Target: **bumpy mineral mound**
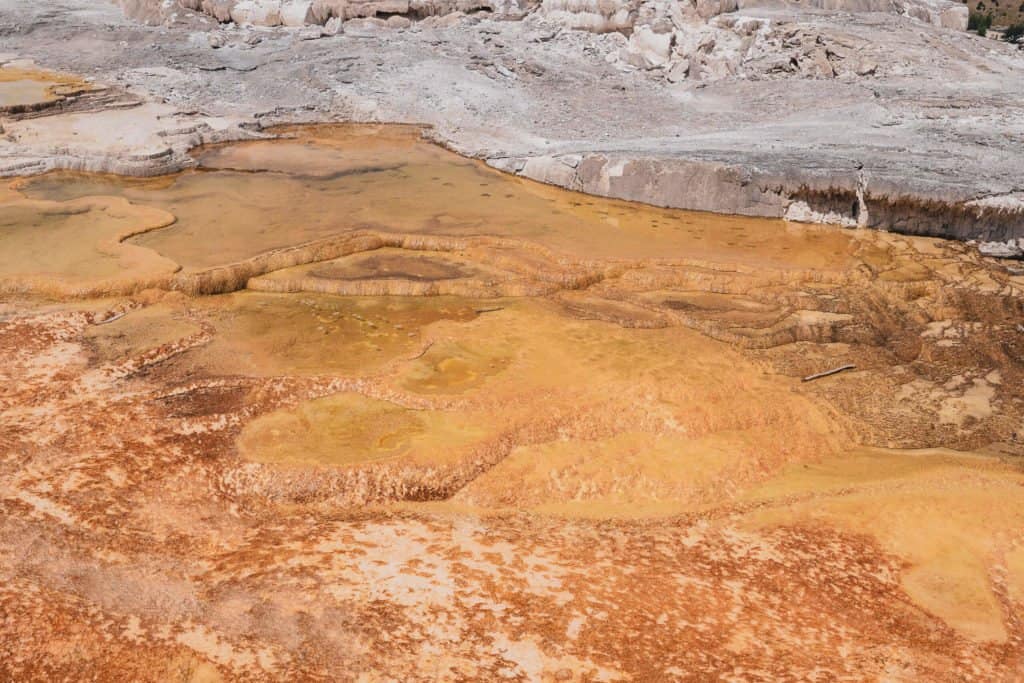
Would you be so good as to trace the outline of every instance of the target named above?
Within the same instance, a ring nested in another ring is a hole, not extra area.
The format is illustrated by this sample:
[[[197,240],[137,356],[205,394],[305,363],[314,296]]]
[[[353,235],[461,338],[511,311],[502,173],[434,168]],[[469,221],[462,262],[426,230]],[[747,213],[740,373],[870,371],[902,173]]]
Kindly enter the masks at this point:
[[[1000,680],[1024,675],[1024,500],[1022,383],[1024,275],[961,244],[884,233],[662,209],[568,192],[507,175],[425,143],[412,127],[325,126],[275,129],[272,139],[208,146],[194,152],[195,169],[142,180],[60,171],[9,182],[0,196],[0,529],[0,677],[12,680],[737,680],[792,679]]]

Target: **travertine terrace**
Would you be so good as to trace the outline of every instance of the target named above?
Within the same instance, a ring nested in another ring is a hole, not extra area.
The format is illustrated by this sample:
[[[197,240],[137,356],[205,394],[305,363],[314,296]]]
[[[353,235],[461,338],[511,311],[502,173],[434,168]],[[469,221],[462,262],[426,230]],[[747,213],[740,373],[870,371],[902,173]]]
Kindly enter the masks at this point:
[[[64,125],[35,119],[7,121],[0,147],[0,175],[66,168],[148,176],[189,166],[188,148],[200,143],[247,137],[267,126],[285,122],[364,121],[430,125],[432,138],[464,154],[523,176],[585,192],[671,207],[867,227],[991,243],[991,252],[1024,254],[1023,101],[1024,50],[965,31],[968,6],[952,0],[571,0],[117,0],[0,0],[0,63],[25,69],[25,63],[76,73],[107,93],[62,104],[94,115],[71,117]]]
[[[502,174],[422,141],[418,128],[335,126],[275,129],[271,139],[200,148],[195,171],[144,179],[61,172],[9,181],[2,198],[0,468],[0,672],[9,680],[774,680],[778,679],[1009,680],[1021,674],[1024,600],[1024,474],[1021,470],[1021,275],[954,242],[645,207],[571,193]],[[802,376],[849,363],[855,369],[808,383]]]
[[[299,0],[0,0],[0,681],[940,681],[1024,680],[1024,267],[1008,257],[1024,252],[1022,51],[966,32],[966,7],[948,0],[739,1]]]

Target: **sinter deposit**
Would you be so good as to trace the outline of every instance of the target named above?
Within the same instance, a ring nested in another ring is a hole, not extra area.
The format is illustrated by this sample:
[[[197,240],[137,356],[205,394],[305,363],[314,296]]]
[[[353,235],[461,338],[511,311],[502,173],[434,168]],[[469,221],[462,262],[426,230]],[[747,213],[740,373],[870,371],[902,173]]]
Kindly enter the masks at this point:
[[[263,130],[270,138],[196,148],[187,171],[141,178],[61,171],[6,181],[0,196],[0,633],[0,678],[7,680],[453,680],[1011,680],[1021,675],[1024,602],[1023,275],[961,243],[878,232],[657,208],[560,190],[495,170],[427,143],[415,127],[317,126]],[[854,368],[803,383],[803,377],[851,364]]]

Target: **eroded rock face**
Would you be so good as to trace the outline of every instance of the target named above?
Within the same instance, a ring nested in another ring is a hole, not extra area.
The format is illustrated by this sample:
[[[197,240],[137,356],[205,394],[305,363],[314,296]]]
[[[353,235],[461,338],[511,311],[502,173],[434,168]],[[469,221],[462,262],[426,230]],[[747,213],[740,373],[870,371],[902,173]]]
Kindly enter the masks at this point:
[[[527,159],[503,158],[489,160],[490,164],[505,171],[582,192],[687,209],[784,218],[797,222],[822,223],[851,227],[867,227],[909,234],[991,243],[992,253],[1014,255],[1014,243],[1024,231],[1024,215],[1016,197],[994,197],[985,202],[970,201],[962,194],[943,189],[917,200],[894,195],[884,182],[856,170],[845,175],[842,184],[810,174],[795,173],[786,178],[771,173],[759,173],[726,163],[696,160],[668,160],[655,157],[632,158],[613,154],[538,156]],[[993,245],[1010,241],[1009,252]]]
[[[632,28],[635,18],[638,3],[628,3],[611,0],[543,0],[539,9],[545,18],[569,28],[591,31],[597,33],[620,31]]]
[[[628,68],[663,69],[675,83],[687,77],[702,78],[718,78],[734,73],[741,62],[748,58],[755,47],[758,31],[768,23],[754,19],[728,20],[709,23],[713,18],[736,11],[737,5],[730,0],[687,0],[683,2],[599,3],[592,5],[545,2],[540,10],[546,18],[570,27],[598,32],[623,31],[629,36],[625,45],[615,53],[609,55],[609,60]]]
[[[965,5],[949,0],[898,0],[894,2],[887,0],[811,0],[807,2],[791,2],[787,0],[739,0],[739,7],[746,9],[767,8],[792,8],[798,6],[833,12],[880,13],[897,13],[933,25],[956,30],[966,30],[969,10]]]
[[[199,7],[203,12],[211,16],[219,22],[226,22],[231,21],[231,11],[237,2],[237,0],[201,0]]]
[[[774,28],[771,20],[747,16],[726,17],[741,7],[748,9],[785,6],[781,3],[736,2],[732,0],[703,0],[628,2],[565,2],[561,0],[546,0],[541,6],[542,16],[568,27],[598,32],[621,31],[629,35],[628,43],[614,56],[614,61],[627,67],[646,69],[664,69],[674,83],[688,77],[698,80],[715,80],[735,75],[743,65],[768,55],[778,56],[781,48],[801,46],[799,40]],[[967,10],[962,5],[946,0],[899,3],[883,2],[839,2],[819,3],[819,8],[833,11],[897,13],[938,26],[959,30],[966,30]],[[830,78],[849,70],[862,76],[873,71],[868,67],[843,64],[847,51],[816,36],[817,46],[772,63],[762,64],[758,70],[764,72],[798,72],[817,78]]]
[[[261,26],[298,26],[323,24],[332,18],[351,19],[401,15],[413,20],[436,16],[484,11],[517,18],[535,9],[546,19],[567,27],[599,33],[618,31],[629,33],[642,26],[652,26],[655,33],[666,33],[664,21],[669,16],[678,29],[687,24],[692,28],[717,16],[736,11],[741,5],[737,0],[556,0],[544,0],[538,4],[513,0],[168,0],[118,0],[130,16],[142,21],[159,22],[179,20],[179,9],[202,13],[222,22],[233,21],[239,24]],[[949,0],[908,0],[897,4],[867,1],[831,0],[819,3],[816,7],[835,11],[895,12],[939,26],[961,30],[966,30],[967,9]],[[750,1],[742,4],[745,8],[784,6],[784,3]],[[650,49],[637,42],[631,52],[634,57]],[[641,57],[639,61],[646,66],[651,61]]]
[[[858,58],[849,42],[833,40],[821,33],[773,25],[772,19],[732,15],[739,7],[735,2],[646,2],[630,13],[632,33],[627,44],[616,55],[619,64],[642,69],[663,69],[670,83],[689,79],[711,81],[731,77],[744,70],[750,76],[769,77],[790,73],[812,78],[829,78],[851,74],[866,76],[875,73],[878,64]],[[950,2],[899,5],[895,9],[904,15],[938,26],[959,30],[966,30],[967,12],[966,7]],[[820,8],[836,11],[893,12],[894,6],[889,3],[832,3]],[[746,2],[743,7],[747,9],[769,6]]]
[[[278,26],[295,27],[324,25],[333,19],[347,20],[361,18],[387,18],[398,16],[409,20],[448,15],[460,12],[494,11],[514,13],[519,9],[516,3],[496,3],[491,0],[394,0],[175,0],[178,4],[155,4],[148,0],[129,0],[132,4],[125,6],[131,16],[144,21],[157,21],[170,20],[174,7],[197,12],[210,16],[220,22],[234,22],[241,25],[271,27]],[[405,28],[401,22],[392,22],[391,28]]]
[[[281,12],[282,4],[280,0],[241,0],[232,7],[230,14],[232,21],[241,24],[250,24],[264,26],[276,26],[281,24]]]

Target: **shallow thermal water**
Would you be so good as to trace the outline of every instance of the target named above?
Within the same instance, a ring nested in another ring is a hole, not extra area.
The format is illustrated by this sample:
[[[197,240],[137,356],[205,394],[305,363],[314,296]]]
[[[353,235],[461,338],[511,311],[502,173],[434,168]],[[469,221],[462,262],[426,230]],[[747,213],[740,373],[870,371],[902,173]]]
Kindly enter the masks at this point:
[[[301,129],[299,139],[249,142],[207,149],[196,153],[202,168],[166,178],[139,180],[57,173],[21,182],[17,189],[29,198],[63,201],[98,195],[122,196],[134,204],[161,209],[177,217],[173,226],[132,237],[130,243],[151,249],[188,269],[197,270],[240,261],[274,250],[358,230],[400,234],[460,236],[495,236],[528,241],[577,258],[726,260],[735,263],[791,268],[842,268],[849,261],[849,238],[839,231],[775,221],[660,209],[571,193],[505,175],[420,140],[418,129],[350,127]]]
[[[59,99],[58,89],[62,86],[84,87],[84,83],[73,77],[28,68],[8,67],[0,67],[0,111],[12,107],[21,107],[46,104]]]
[[[48,82],[28,79],[20,79],[12,81],[0,81],[0,107],[6,107],[27,105],[49,101],[55,99],[50,89],[53,84]]]

